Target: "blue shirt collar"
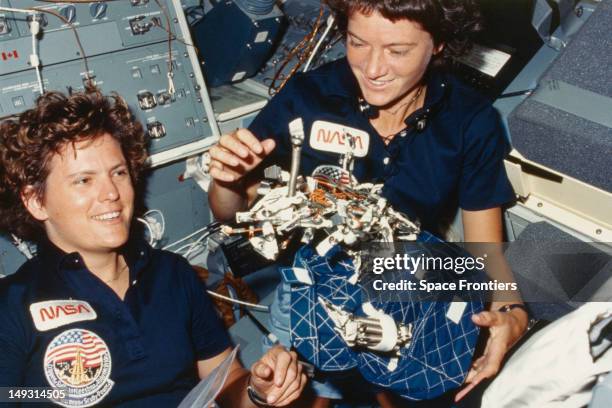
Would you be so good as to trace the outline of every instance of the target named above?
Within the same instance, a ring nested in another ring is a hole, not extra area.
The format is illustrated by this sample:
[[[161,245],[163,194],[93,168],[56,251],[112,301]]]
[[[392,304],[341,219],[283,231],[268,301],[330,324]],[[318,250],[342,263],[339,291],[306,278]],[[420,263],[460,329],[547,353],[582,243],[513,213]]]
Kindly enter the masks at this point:
[[[58,247],[46,237],[38,243],[38,255],[43,264],[49,267],[56,273],[60,275],[67,271],[86,268],[84,262],[81,256],[78,252],[67,253]],[[131,239],[119,251],[124,255],[130,271],[130,281],[139,277],[150,258],[152,249],[143,239]]]

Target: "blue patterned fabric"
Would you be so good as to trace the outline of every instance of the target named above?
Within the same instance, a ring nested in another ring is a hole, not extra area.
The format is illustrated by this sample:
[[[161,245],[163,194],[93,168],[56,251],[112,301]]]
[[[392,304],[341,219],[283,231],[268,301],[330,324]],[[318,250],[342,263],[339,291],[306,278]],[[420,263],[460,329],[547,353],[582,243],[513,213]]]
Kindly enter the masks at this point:
[[[302,268],[306,270],[313,285],[301,283],[290,268],[281,270],[284,280],[291,284],[291,340],[293,345],[303,357],[323,371],[342,371],[356,367],[368,382],[384,387],[407,399],[416,400],[432,399],[462,384],[469,369],[479,330],[471,321],[471,315],[483,310],[483,301],[470,297],[457,324],[446,316],[451,303],[427,299],[404,290],[395,294],[385,294],[385,299],[363,299],[367,296],[360,285],[352,285],[347,280],[355,273],[352,261],[339,247],[335,247],[323,257],[318,255],[312,247],[307,245],[299,250],[294,259],[293,268]],[[378,354],[367,350],[350,348],[334,329],[334,323],[318,301],[318,297],[322,297],[358,316],[365,316],[362,306],[362,301],[367,300],[376,308],[391,316],[398,323],[413,324],[413,338],[409,345],[400,350],[401,358],[393,360],[393,356]],[[434,253],[425,245],[418,245],[419,250],[438,256],[470,256],[452,244],[445,244],[431,234],[422,233],[417,240],[421,243],[436,243]],[[427,271],[427,281],[445,282],[458,279],[458,275],[450,271]],[[478,277],[462,274],[461,279],[476,280]]]
[[[354,271],[351,260],[336,246],[324,257],[319,256],[313,248],[307,245],[300,248],[295,257],[293,267],[306,269],[312,276],[312,280],[316,285],[301,285],[296,281],[289,281],[293,284],[291,290],[291,328],[290,332],[293,346],[299,351],[301,355],[322,371],[336,371],[347,370],[357,366],[357,355],[334,330],[334,324],[317,300],[318,295],[337,304],[342,305],[348,310],[356,310],[361,302],[361,289],[356,285],[351,285],[348,280]],[[283,278],[288,281],[288,271],[282,270]]]

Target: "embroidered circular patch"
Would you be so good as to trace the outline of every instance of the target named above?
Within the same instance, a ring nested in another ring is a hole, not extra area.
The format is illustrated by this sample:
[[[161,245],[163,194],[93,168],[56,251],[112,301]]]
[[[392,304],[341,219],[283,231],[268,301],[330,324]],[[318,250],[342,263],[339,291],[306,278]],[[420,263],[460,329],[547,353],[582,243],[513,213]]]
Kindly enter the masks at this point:
[[[111,371],[111,357],[106,343],[96,334],[90,331],[82,329],[69,329],[60,334],[53,339],[47,348],[44,360],[44,369],[47,380],[52,387],[65,390],[65,397],[54,402],[66,407],[89,407],[101,401],[112,389],[114,382],[109,379]]]

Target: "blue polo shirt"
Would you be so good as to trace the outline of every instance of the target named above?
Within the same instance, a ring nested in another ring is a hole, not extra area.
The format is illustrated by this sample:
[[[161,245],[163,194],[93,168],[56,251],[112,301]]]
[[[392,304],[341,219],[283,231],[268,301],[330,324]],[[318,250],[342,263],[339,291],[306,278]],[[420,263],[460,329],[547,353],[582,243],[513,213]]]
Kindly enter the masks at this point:
[[[48,242],[41,246],[40,254],[23,265],[18,272],[0,281],[0,386],[65,387],[71,392],[70,403],[79,406],[99,405],[120,406],[176,406],[198,381],[196,361],[213,357],[230,346],[230,340],[202,284],[187,261],[177,255],[152,248],[145,243],[133,242],[124,251],[129,267],[130,285],[123,301],[108,286],[87,270],[79,253],[66,254]]]
[[[368,109],[364,111],[357,82],[346,60],[340,59],[311,72],[295,75],[255,118],[248,128],[260,139],[273,138],[278,145],[261,167],[276,163],[288,170],[291,158],[291,146],[287,123],[298,117],[302,117],[306,138],[301,155],[301,174],[309,175],[320,164],[339,164],[339,154],[316,150],[309,145],[314,121],[324,121],[365,131],[371,136],[367,156],[355,160],[354,175],[361,182],[384,183],[383,194],[396,209],[420,220],[424,228],[435,233],[439,232],[441,224],[455,214],[457,206],[467,210],[479,210],[497,207],[513,200],[514,195],[503,165],[503,159],[510,149],[498,115],[488,100],[449,74],[432,71],[427,74],[427,88],[424,106],[406,119],[406,127],[387,146],[369,122]]]

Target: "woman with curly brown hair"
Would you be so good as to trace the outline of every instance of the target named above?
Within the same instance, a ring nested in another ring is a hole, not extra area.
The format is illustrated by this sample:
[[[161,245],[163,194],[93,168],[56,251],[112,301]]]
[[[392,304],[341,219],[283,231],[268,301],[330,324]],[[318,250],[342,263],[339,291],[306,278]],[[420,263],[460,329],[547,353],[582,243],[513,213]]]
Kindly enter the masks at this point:
[[[47,387],[50,391],[45,396],[64,406],[177,406],[199,379],[208,375],[231,351],[231,343],[201,283],[188,263],[177,255],[152,248],[129,233],[134,211],[134,185],[140,178],[146,159],[145,141],[141,125],[133,119],[124,100],[117,96],[110,98],[94,91],[69,95],[53,92],[42,95],[34,108],[21,114],[18,120],[4,122],[0,127],[0,226],[2,230],[37,243],[37,254],[14,274],[0,281],[0,386],[15,389],[19,387]],[[254,407],[258,401],[265,400],[273,406],[285,406],[297,398],[306,382],[295,355],[277,346],[254,365],[250,374],[235,361],[219,400],[222,406]]]
[[[344,132],[359,137],[360,144],[355,151],[353,174],[359,182],[384,183],[383,195],[395,209],[419,219],[424,229],[442,234],[444,221],[461,209],[465,242],[502,242],[501,206],[515,199],[502,161],[509,149],[498,115],[488,100],[453,76],[448,69],[450,60],[465,53],[469,48],[471,35],[479,29],[478,11],[473,0],[327,0],[341,29],[346,33],[346,57],[313,71],[295,75],[259,114],[249,127],[221,137],[219,143],[211,149],[211,173],[213,180],[208,200],[214,213],[219,219],[230,219],[253,200],[261,174],[259,170],[274,162],[288,170],[292,150],[287,124],[297,117],[302,117],[307,140],[302,144],[301,173],[309,175],[320,164],[338,164],[338,155],[332,152],[344,151],[343,139],[333,135]],[[490,310],[472,316],[474,324],[489,329],[490,336],[484,355],[476,359],[466,379],[467,386],[456,396],[460,398],[483,379],[495,375],[507,350],[526,330],[528,318],[522,307],[493,302]],[[278,315],[271,320],[281,339],[289,339],[288,318]],[[320,391],[321,396],[341,398],[355,391],[356,386],[343,393],[329,387]],[[288,300],[286,285],[278,296],[279,310],[289,310],[281,304]]]

